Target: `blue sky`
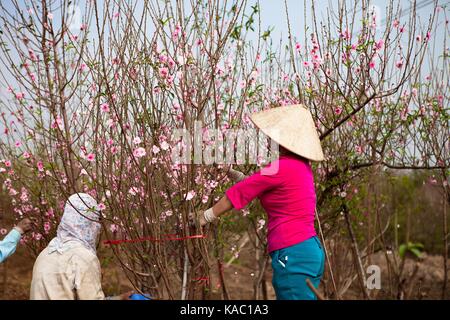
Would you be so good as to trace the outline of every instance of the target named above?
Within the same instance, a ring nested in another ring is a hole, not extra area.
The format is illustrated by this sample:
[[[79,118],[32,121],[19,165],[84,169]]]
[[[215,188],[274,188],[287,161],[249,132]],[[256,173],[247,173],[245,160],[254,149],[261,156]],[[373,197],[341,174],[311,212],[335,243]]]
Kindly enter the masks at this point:
[[[277,46],[281,39],[283,43],[287,43],[288,30],[284,0],[260,0],[261,20],[261,27],[263,31],[273,27],[271,35],[274,44]],[[304,0],[287,0],[289,11],[289,16],[293,35],[300,43],[304,43],[304,27],[306,18],[306,25],[312,26],[311,19],[310,1],[306,1],[308,2],[305,16],[304,4]],[[338,0],[315,0],[316,11],[319,18],[326,18],[327,10],[336,13],[336,9],[338,4]],[[418,8],[418,16],[422,24],[426,24],[431,13],[432,15],[433,5],[431,0],[417,0]],[[436,54],[425,62],[423,74],[426,74],[429,70],[428,66],[429,61],[436,61],[438,56],[442,53],[444,42],[444,33],[437,33],[437,38],[434,44]],[[370,3],[378,7],[381,23],[385,15],[386,7],[389,2],[388,0],[374,0]],[[0,100],[7,101],[6,97],[11,98],[10,94],[6,91],[6,85],[2,79],[0,79]],[[2,5],[10,12],[14,11],[10,0],[0,0]],[[446,11],[448,16],[450,5],[450,0],[438,0],[439,5],[447,5]],[[406,11],[410,6],[410,1],[401,0],[401,8]],[[256,40],[256,34],[249,34],[248,40]],[[249,0],[248,5],[248,10],[250,10],[250,6],[256,3],[256,0]],[[409,15],[404,15],[401,20],[402,24],[407,21]],[[56,13],[54,23],[57,23],[58,15]],[[354,0],[343,0],[350,4]],[[383,25],[379,32],[381,37],[383,29]],[[0,125],[0,135],[3,130],[1,123]],[[103,0],[98,0],[100,7]],[[81,4],[85,3],[84,0],[80,0]],[[4,15],[4,12],[0,12],[0,16]],[[9,75],[8,80],[13,80]],[[443,22],[442,14],[440,21]],[[140,0],[130,0],[133,1],[142,1]]]
[[[277,45],[281,39],[285,44],[288,36],[288,30],[284,0],[260,0],[261,20],[261,27],[263,31],[273,27],[271,35],[274,44]],[[304,0],[287,0],[287,4],[289,9],[289,16],[293,35],[300,43],[304,43],[305,29],[304,31],[305,19],[308,26],[312,26],[312,21],[310,5],[311,1],[307,1],[305,16]],[[319,18],[326,18],[328,11],[337,13],[338,0],[315,0],[316,11]],[[433,0],[417,0],[418,14],[421,23],[425,24],[432,13],[433,7]],[[378,8],[380,17],[380,22],[382,22],[385,16],[386,8],[389,2],[388,0],[374,0],[370,3]],[[436,56],[441,54],[443,48],[444,38],[444,33],[438,33],[436,41]],[[13,11],[12,0],[1,1],[8,11]],[[411,6],[410,1],[405,1],[401,0],[401,9],[405,11]],[[438,0],[438,4],[450,6],[450,0]],[[255,4],[257,0],[248,0],[248,11],[251,11],[251,5]],[[248,35],[248,40],[256,40],[256,33]],[[85,0],[80,0],[79,7],[84,8]],[[348,5],[350,10],[353,0],[345,0]],[[408,14],[402,17],[402,22],[407,22]],[[379,31],[381,37],[384,28],[383,24]],[[0,97],[5,94],[3,87],[0,91]],[[0,80],[0,86],[4,87],[3,81]],[[58,14],[55,14],[55,24],[58,16]],[[100,6],[103,1],[99,0],[98,2]],[[23,1],[24,4],[29,1]],[[447,14],[449,10],[447,7]],[[1,15],[5,14],[0,12]]]
[[[261,0],[261,7],[262,25],[264,30],[270,26],[274,27],[273,36],[287,38],[288,30],[286,20],[286,16],[284,0]],[[287,4],[289,9],[289,17],[291,21],[291,27],[294,35],[301,39],[303,38],[305,14],[304,5],[304,1],[300,0],[287,0]],[[420,8],[417,12],[420,20],[421,19],[424,24],[433,11],[433,5],[432,0],[416,0],[417,7]],[[338,0],[315,0],[316,11],[324,18],[326,17],[327,9],[336,12],[338,5]],[[382,24],[386,13],[386,7],[390,1],[386,0],[372,0],[371,4],[379,8]],[[312,19],[309,1],[308,1],[306,13],[307,24],[311,26]],[[405,13],[410,6],[410,1],[401,1],[401,7]],[[439,0],[438,3],[442,5],[446,3],[450,4],[450,0]],[[351,9],[353,1],[354,0],[345,0]],[[402,21],[406,21],[407,15],[402,17]]]

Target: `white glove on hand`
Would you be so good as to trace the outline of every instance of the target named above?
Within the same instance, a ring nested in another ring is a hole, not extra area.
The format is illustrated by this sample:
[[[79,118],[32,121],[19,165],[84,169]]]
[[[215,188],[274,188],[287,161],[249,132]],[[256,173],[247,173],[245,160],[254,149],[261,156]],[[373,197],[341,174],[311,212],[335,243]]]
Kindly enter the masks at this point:
[[[211,223],[217,219],[217,218],[214,214],[212,208],[210,208],[208,209],[202,213],[200,213],[199,218],[200,226],[202,227],[206,225],[207,223]]]

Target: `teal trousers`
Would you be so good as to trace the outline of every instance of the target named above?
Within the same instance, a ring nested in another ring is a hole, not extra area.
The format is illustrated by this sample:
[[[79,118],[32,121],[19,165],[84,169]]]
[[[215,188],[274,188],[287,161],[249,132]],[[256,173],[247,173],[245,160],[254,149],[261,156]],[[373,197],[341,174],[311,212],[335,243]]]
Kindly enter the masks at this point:
[[[316,235],[314,237],[292,246],[278,250],[272,251],[270,254],[272,259],[273,277],[272,283],[278,300],[317,300],[316,296],[307,285],[306,279],[310,279],[313,285],[317,288],[323,275],[324,269],[325,255],[320,242]]]

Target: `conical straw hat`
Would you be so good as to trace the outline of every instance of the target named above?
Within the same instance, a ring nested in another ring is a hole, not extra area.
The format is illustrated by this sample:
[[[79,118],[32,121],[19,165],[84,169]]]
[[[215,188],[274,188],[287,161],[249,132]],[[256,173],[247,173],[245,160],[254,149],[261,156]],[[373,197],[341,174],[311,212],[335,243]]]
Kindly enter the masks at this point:
[[[313,161],[323,161],[324,157],[319,138],[315,125],[310,112],[304,106],[300,105],[294,105],[278,107],[255,113],[251,115],[251,119],[256,126],[264,133],[280,145],[294,153]]]

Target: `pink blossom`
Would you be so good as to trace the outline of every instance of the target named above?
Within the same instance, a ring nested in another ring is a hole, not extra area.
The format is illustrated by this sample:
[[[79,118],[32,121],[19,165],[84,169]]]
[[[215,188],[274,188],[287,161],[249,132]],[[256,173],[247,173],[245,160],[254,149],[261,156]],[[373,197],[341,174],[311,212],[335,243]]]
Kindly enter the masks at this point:
[[[336,115],[340,115],[341,114],[343,110],[342,107],[338,106],[336,106],[334,110],[334,111]]]
[[[155,155],[156,154],[160,152],[160,148],[158,146],[154,145],[153,144],[152,151]]]
[[[159,59],[161,63],[165,63],[169,60],[168,59],[167,55],[164,54],[160,54],[159,57]]]
[[[166,82],[168,86],[171,86],[172,85],[174,80],[174,76],[169,76],[168,75],[167,80]]]
[[[297,50],[298,53],[301,49],[301,44],[297,42],[295,45],[295,49]]]
[[[146,150],[144,148],[140,147],[138,148],[136,148],[133,152],[134,157],[139,158],[140,158],[146,155]]]
[[[384,40],[383,39],[379,39],[381,40],[377,41],[375,46],[377,50],[378,50],[382,49],[384,44]]]
[[[100,211],[102,211],[106,209],[106,207],[104,203],[99,203],[97,206],[97,210]]]
[[[344,39],[346,40],[350,40],[351,39],[351,35],[349,31],[350,30],[346,30],[342,32],[340,36]]]
[[[159,69],[159,74],[162,78],[166,78],[168,76],[169,72],[168,68],[166,67],[162,67],[160,68]]]
[[[7,230],[3,228],[1,229],[0,230],[0,234],[2,235],[6,235],[7,234]]]
[[[93,162],[95,159],[95,155],[93,153],[89,153],[86,158],[89,162]]]
[[[375,63],[372,59],[369,64],[369,68],[371,69],[375,68]]]
[[[112,64],[115,65],[119,65],[121,61],[119,57],[116,57],[112,59]]]
[[[105,112],[110,112],[109,104],[107,103],[102,103],[101,106],[100,105],[102,111]]]
[[[135,137],[133,140],[133,144],[136,144],[137,145],[141,143],[142,142],[140,138],[139,137]]]
[[[51,224],[49,222],[45,222],[44,225],[44,231],[47,235],[48,234],[51,228]]]
[[[118,232],[119,228],[116,224],[111,224],[110,229],[111,232],[114,233]]]
[[[408,112],[408,108],[405,108],[405,109],[401,111],[401,120],[405,121],[407,120]]]
[[[168,210],[164,212],[165,216],[169,216],[168,217],[173,215],[173,212],[170,210]]]
[[[258,222],[258,226],[257,230],[261,230],[264,226],[266,223],[267,222],[263,219],[259,219]]]
[[[401,59],[396,62],[396,67],[400,69],[401,67],[402,69],[403,64],[403,60]]]
[[[52,13],[48,13],[47,18],[50,20],[52,20],[54,16],[53,15]]]
[[[184,65],[185,64],[185,60],[183,56],[179,55],[181,56],[177,56],[177,60],[180,65]],[[171,58],[169,56],[168,62],[168,66],[171,68],[173,68],[175,65],[175,61]]]
[[[36,55],[32,49],[28,49],[28,51],[30,58],[33,62],[36,62],[38,59]]]
[[[63,128],[63,124],[62,120],[58,115],[57,117],[54,122],[53,122],[51,127],[54,129],[59,128],[61,131]]]
[[[110,150],[110,151],[112,154],[116,154],[118,150],[119,149],[115,146],[112,146]]]
[[[22,142],[20,141],[16,141],[15,143],[15,147],[18,148],[22,146]]]
[[[172,39],[175,40],[178,38],[181,30],[181,28],[178,24],[175,28],[175,29],[172,33]]]
[[[139,189],[136,187],[131,187],[128,192],[130,194],[134,196],[135,195],[139,192]]]
[[[164,150],[164,151],[168,150],[170,146],[169,145],[166,141],[163,141],[160,145],[162,150]]]
[[[416,41],[419,42],[422,40],[421,36],[419,35],[416,36]]]
[[[20,198],[22,202],[28,202],[29,200],[28,194],[26,189],[22,187],[21,194]]]
[[[184,198],[187,202],[188,201],[192,200],[196,195],[196,192],[193,190],[189,191],[184,197]]]
[[[38,161],[37,163],[37,167],[39,172],[43,172],[44,170],[44,166],[42,161]]]
[[[11,167],[11,161],[6,160],[4,163],[5,165],[5,167]]]
[[[24,99],[25,95],[25,93],[21,92],[19,92],[15,94],[16,98],[16,99],[20,101]]]
[[[222,76],[224,74],[224,70],[221,68],[223,67],[217,66],[216,65],[215,72],[218,76]]]
[[[85,63],[81,63],[78,70],[79,70],[80,73],[84,72],[87,68],[87,65]]]

